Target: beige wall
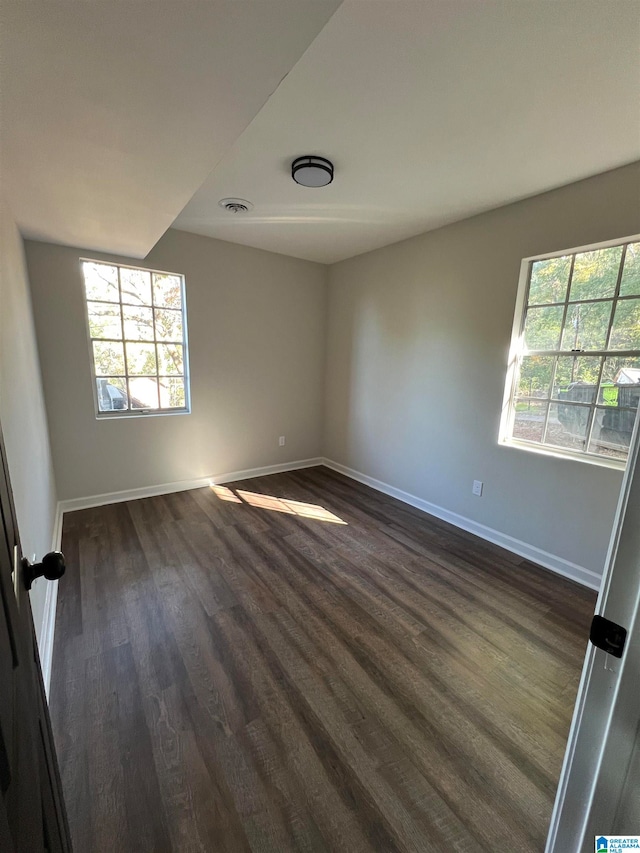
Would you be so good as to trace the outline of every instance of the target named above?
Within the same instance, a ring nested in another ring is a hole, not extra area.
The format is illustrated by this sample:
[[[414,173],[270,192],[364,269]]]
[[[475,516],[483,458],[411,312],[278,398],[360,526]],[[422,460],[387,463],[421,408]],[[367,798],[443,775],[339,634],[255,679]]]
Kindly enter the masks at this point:
[[[320,265],[170,229],[143,262],[121,258],[125,262],[185,274],[191,375],[192,414],[96,420],[93,401],[79,256],[112,258],[106,255],[35,242],[26,243],[59,499],[70,499],[197,478],[318,456],[321,451],[326,300],[326,268]],[[278,447],[278,436],[286,435],[286,447]]]
[[[640,229],[640,164],[635,164],[343,262],[330,268],[325,425],[325,454],[333,460],[579,566],[601,573],[621,479],[621,472],[577,461],[551,458],[497,445],[507,358],[521,258],[639,233]],[[470,493],[473,479],[485,481],[484,497],[476,498]]]
[[[51,548],[57,500],[53,473],[28,280],[23,251],[23,243],[9,210],[0,198],[0,417],[9,466],[17,518],[24,555],[31,559],[35,553],[39,559]],[[39,643],[47,581],[39,578],[32,587],[31,601]]]

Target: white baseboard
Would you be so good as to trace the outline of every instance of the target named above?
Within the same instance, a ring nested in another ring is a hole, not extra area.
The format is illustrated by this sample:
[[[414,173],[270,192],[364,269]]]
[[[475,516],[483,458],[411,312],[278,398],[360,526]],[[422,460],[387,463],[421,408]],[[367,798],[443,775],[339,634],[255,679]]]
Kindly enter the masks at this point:
[[[324,459],[321,457],[317,457],[289,463],[282,463],[264,467],[233,472],[219,475],[209,478],[209,482],[220,484],[269,475],[277,473],[284,473],[291,471],[299,470],[324,464]]]
[[[601,577],[596,573],[544,550],[432,503],[329,459],[324,458],[323,465],[352,479],[362,483],[462,529],[561,575],[596,591],[600,588]]]
[[[83,509],[97,507],[109,504],[151,497],[205,487],[212,483],[219,484],[312,467],[323,464],[323,459],[319,457],[308,459],[219,474],[197,479],[180,481],[78,498],[61,501],[62,513]]]
[[[207,477],[132,489],[69,499],[61,501],[63,513],[84,509],[92,508],[110,504],[168,494],[207,486],[211,479]]]

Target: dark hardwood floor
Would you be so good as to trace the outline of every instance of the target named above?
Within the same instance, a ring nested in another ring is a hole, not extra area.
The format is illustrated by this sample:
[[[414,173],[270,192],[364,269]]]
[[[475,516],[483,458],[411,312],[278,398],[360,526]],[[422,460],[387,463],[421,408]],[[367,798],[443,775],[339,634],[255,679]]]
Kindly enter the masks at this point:
[[[63,543],[69,570],[60,583],[53,670],[51,708],[75,853],[295,851],[506,851],[510,853],[543,852],[596,594],[323,467],[227,485],[95,508],[65,515]],[[282,504],[261,495],[301,502]],[[337,520],[307,505],[320,505]]]

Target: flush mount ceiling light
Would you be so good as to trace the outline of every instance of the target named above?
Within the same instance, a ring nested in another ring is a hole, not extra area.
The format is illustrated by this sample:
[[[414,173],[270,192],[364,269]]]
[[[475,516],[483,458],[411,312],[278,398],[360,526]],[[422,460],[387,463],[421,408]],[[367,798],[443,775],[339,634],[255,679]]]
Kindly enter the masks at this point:
[[[292,177],[295,182],[303,186],[315,188],[326,186],[332,182],[334,173],[334,168],[332,162],[325,158],[317,156],[311,156],[307,155],[296,158],[292,164]]]
[[[228,212],[234,214],[243,214],[248,212],[253,209],[253,204],[246,200],[238,198],[225,198],[218,201],[219,206]]]

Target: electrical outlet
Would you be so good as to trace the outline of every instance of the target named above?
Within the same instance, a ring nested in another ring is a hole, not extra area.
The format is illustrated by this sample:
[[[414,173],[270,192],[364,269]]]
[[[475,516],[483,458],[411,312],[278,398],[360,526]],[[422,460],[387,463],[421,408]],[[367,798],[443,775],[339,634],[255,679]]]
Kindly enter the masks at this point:
[[[474,480],[472,490],[473,495],[478,496],[482,496],[483,490],[483,482],[478,480]]]
[[[285,446],[286,441],[285,436],[280,436],[279,439],[279,446],[281,447]]]

